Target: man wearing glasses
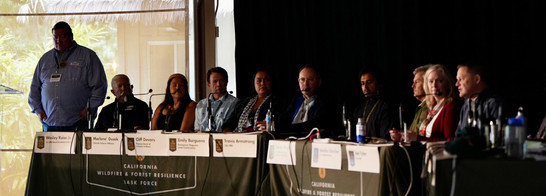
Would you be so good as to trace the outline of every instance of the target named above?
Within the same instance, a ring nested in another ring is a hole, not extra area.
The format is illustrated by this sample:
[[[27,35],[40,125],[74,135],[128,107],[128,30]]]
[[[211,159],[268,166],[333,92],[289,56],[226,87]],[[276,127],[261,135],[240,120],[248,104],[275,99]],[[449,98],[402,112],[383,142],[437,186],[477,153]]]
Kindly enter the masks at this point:
[[[88,120],[96,116],[97,109],[104,101],[108,84],[103,66],[100,60],[94,51],[77,44],[73,39],[73,35],[72,30],[68,23],[61,21],[54,25],[52,32],[55,48],[45,53],[40,59],[36,67],[31,84],[29,96],[29,104],[33,113],[37,114],[41,123],[43,124],[43,131],[70,131],[87,129],[88,125]]]

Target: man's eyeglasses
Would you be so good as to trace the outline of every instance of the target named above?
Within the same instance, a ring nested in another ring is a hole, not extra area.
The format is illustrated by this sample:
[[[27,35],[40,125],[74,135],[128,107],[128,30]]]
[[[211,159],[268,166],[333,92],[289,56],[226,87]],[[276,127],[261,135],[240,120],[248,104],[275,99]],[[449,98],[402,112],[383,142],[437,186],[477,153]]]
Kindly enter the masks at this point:
[[[312,82],[316,80],[315,78],[298,78],[298,82],[301,83],[305,83],[307,81],[308,82]]]

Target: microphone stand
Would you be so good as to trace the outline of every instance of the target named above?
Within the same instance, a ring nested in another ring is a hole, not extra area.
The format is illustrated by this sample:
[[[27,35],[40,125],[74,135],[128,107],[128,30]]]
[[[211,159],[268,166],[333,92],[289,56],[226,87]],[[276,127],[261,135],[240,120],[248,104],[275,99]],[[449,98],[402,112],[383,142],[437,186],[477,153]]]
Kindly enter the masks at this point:
[[[153,92],[153,90],[152,89],[148,89],[150,90],[146,93],[143,93],[133,94],[133,96],[147,95]]]
[[[116,125],[116,123],[118,120],[119,109],[118,109],[119,107],[118,102],[116,102],[115,107],[113,119],[114,119],[112,123],[112,127],[115,127]],[[114,101],[116,101],[115,99]]]
[[[211,95],[215,94],[214,93],[210,93],[207,97],[206,99],[207,101],[207,110],[208,126],[207,131],[210,132],[212,131],[212,115],[210,99],[209,99]]]
[[[119,100],[117,100],[116,105],[117,120],[118,122],[117,131],[120,131],[122,128],[122,116],[120,112],[119,104]]]
[[[87,107],[87,115],[86,113],[88,126],[88,131],[92,130],[93,128],[91,113],[90,103],[90,99],[88,99],[86,109]]]
[[[160,95],[164,95],[167,93],[159,93],[157,94],[151,94],[149,98],[148,106],[149,106],[148,114],[149,126],[149,130],[151,130],[151,126],[152,114],[152,107],[151,100],[153,96]]]
[[[346,113],[346,109],[345,104],[343,104],[342,111],[342,118],[345,129],[345,139],[348,141],[352,140],[351,139],[351,129],[350,120],[347,118]]]
[[[208,132],[212,132],[213,131],[212,126],[212,118],[213,120],[211,104],[209,98],[212,96],[210,95],[219,94],[221,93],[217,93],[211,92],[213,93],[209,93],[206,99],[207,101],[207,111],[208,125],[207,130]],[[232,91],[226,91],[224,95],[222,96],[226,96],[227,94],[231,94],[234,92]],[[214,97],[213,98],[214,100]]]

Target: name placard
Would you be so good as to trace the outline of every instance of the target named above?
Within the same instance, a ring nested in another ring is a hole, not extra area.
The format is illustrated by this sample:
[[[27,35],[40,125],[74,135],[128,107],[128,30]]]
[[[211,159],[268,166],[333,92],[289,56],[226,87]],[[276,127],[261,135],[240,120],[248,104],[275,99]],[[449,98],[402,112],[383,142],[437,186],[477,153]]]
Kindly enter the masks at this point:
[[[121,133],[89,133],[87,132],[82,134],[83,141],[82,144],[82,153],[85,154],[113,155],[122,155],[122,151],[123,147],[122,142],[123,137]]]
[[[237,157],[252,158],[256,158],[257,150],[257,135],[230,134],[213,134],[213,157]]]
[[[125,133],[125,146],[126,154],[130,156],[168,156],[168,149],[166,146],[167,142],[167,136],[162,134],[135,133]]]
[[[380,173],[380,164],[378,148],[377,146],[361,146],[347,145],[346,147],[348,163],[348,170],[353,171],[373,173]]]
[[[312,143],[312,153],[311,157],[312,159],[311,163],[311,167],[318,168],[323,168],[341,170],[341,160],[342,162],[341,145],[339,144],[317,143]]]
[[[192,133],[190,134],[170,134],[166,135],[168,138],[168,147],[170,156],[190,156],[209,157],[209,134],[199,133]]]
[[[296,165],[296,142],[287,141],[279,140],[270,140],[269,143],[267,157],[267,162],[268,164],[291,165]]]
[[[76,142],[75,138],[77,137],[76,132],[36,132],[34,152],[37,153],[41,153],[64,154],[74,154],[75,150]]]

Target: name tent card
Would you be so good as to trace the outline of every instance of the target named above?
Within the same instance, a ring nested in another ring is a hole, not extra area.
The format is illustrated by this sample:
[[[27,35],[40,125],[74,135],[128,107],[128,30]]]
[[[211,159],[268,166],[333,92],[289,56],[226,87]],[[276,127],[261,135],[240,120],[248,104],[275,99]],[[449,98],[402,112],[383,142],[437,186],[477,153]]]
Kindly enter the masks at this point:
[[[346,146],[348,165],[348,170],[351,171],[363,172],[374,173],[380,173],[380,164],[378,146],[360,146],[348,145]]]
[[[76,145],[76,132],[37,132],[35,137],[34,152],[37,153],[42,153],[63,154],[74,154]]]
[[[82,134],[83,141],[82,144],[82,153],[85,154],[108,155],[121,155],[123,151],[122,152],[123,147],[122,143],[123,135],[120,133],[91,133],[87,132]]]
[[[125,133],[125,151],[127,155],[132,156],[169,156],[168,148],[165,146],[168,142],[168,136],[163,134],[133,133]]]
[[[287,141],[279,140],[270,140],[269,143],[267,157],[267,162],[268,164],[291,165],[296,165],[296,142]]]
[[[188,156],[209,157],[209,134],[199,133],[193,133],[191,134],[171,134],[167,135],[168,139],[168,147],[170,156]]]
[[[257,150],[257,135],[232,134],[213,134],[213,157],[235,157],[252,158],[256,158]]]
[[[312,152],[311,156],[312,160],[311,163],[311,167],[318,168],[323,168],[341,170],[341,160],[342,162],[341,145],[339,144],[317,143],[312,143]]]

